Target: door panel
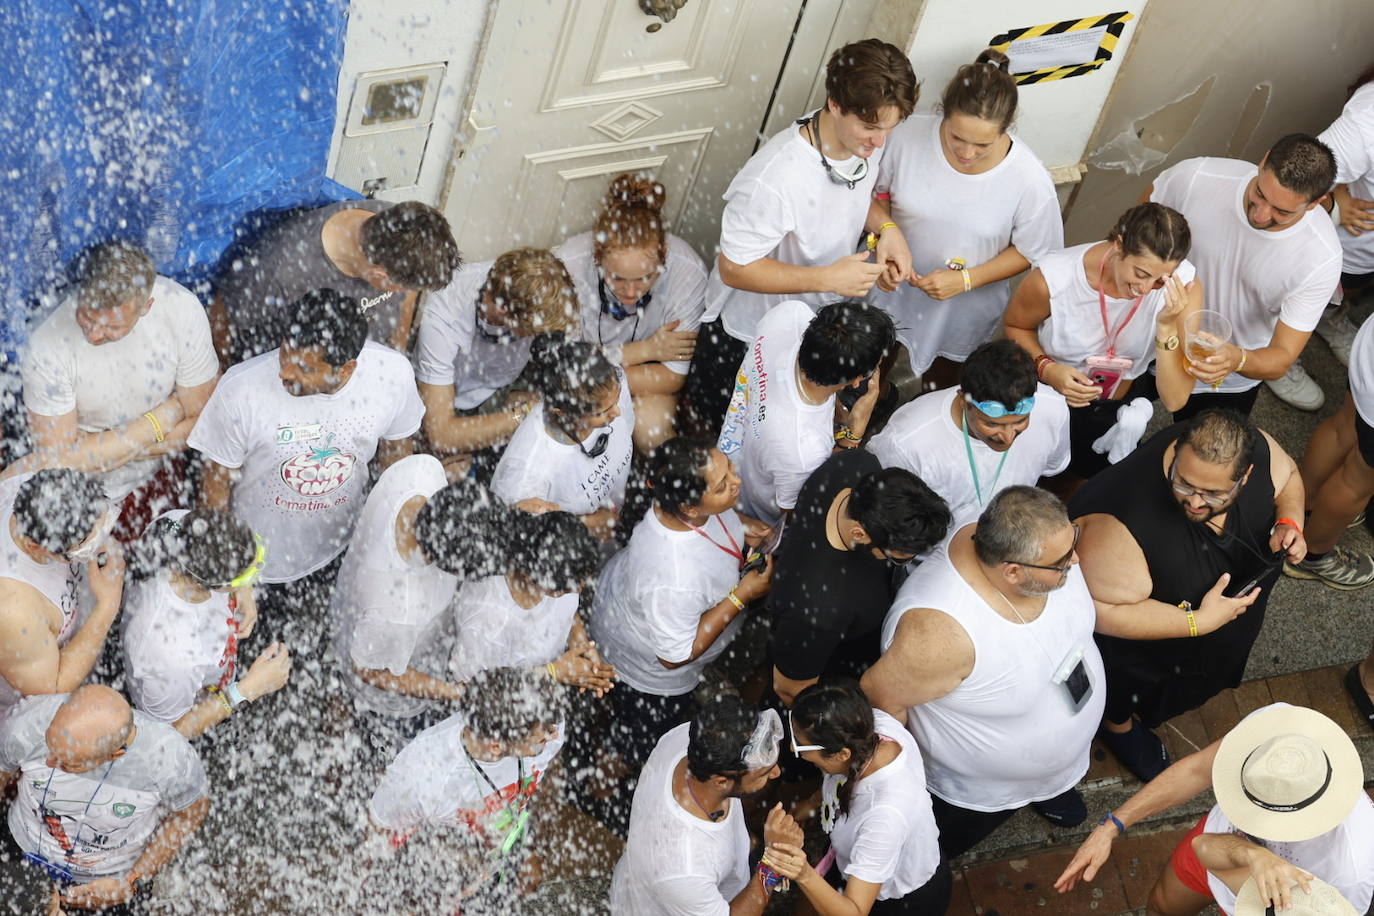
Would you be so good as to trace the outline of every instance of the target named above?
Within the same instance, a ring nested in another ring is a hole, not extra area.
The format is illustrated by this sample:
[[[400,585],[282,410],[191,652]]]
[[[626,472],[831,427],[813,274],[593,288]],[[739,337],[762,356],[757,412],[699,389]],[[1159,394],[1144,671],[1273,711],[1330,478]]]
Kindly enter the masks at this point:
[[[758,125],[777,77],[802,0],[693,0],[659,31],[649,34],[644,27],[659,20],[643,15],[636,0],[568,0],[563,4],[534,0],[500,0],[478,74],[471,115],[454,164],[444,204],[466,258],[482,260],[518,245],[551,246],[591,226],[608,179],[622,170],[651,170],[668,189],[667,215],[673,228],[709,260],[714,255],[724,188],[755,147]]]

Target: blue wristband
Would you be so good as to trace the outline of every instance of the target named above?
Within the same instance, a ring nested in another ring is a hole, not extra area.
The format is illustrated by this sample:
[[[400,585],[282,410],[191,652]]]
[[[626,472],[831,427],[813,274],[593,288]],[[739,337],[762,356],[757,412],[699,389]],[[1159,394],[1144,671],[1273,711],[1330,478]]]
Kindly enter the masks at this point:
[[[1100,819],[1099,826],[1106,823],[1110,820],[1115,826],[1118,831],[1118,835],[1124,835],[1126,832],[1126,827],[1117,817],[1114,813],[1109,812]]]

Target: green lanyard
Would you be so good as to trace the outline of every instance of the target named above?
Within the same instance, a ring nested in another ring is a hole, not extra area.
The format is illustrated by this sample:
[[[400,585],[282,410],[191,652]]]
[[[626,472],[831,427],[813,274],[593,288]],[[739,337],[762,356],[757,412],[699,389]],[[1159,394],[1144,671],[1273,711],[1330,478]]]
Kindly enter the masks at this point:
[[[968,461],[974,484],[979,506],[984,505],[979,477],[971,445],[966,413],[967,407],[961,412],[963,436]],[[1006,449],[1002,454],[991,485],[992,491],[995,492],[997,483],[1010,450]]]

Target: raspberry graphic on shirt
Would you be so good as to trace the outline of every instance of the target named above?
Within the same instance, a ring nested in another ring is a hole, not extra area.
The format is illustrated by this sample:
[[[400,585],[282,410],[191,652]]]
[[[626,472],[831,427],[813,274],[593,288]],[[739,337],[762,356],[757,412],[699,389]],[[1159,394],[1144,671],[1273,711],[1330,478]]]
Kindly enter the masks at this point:
[[[302,496],[314,497],[326,494],[338,489],[348,481],[356,463],[356,457],[331,446],[335,434],[331,433],[322,447],[311,449],[284,462],[280,470],[282,481]]]

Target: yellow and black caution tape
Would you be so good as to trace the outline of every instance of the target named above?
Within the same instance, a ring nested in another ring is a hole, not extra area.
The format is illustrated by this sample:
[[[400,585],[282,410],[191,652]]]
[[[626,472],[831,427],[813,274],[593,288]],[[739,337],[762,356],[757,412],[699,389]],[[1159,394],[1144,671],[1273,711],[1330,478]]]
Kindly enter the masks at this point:
[[[1106,30],[1100,41],[1093,60],[1085,63],[1052,67],[1031,71],[1012,73],[1015,83],[1023,85],[1069,78],[1094,72],[1110,60],[1126,23],[1135,17],[1130,13],[1124,11],[1010,30],[991,39],[989,47],[1010,55],[1009,46],[1016,41],[1045,36],[1089,30],[1105,26]]]

